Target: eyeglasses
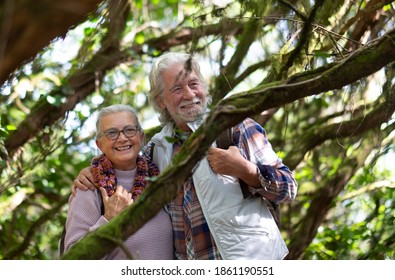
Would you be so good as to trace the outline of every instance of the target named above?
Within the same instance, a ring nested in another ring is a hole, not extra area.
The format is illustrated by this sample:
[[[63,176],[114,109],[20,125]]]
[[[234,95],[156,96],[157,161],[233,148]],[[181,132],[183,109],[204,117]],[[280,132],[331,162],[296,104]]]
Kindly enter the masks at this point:
[[[119,137],[120,133],[122,132],[126,138],[131,138],[137,134],[138,133],[136,132],[141,130],[139,126],[135,125],[136,126],[129,125],[127,126],[126,126],[121,130],[119,130],[115,128],[110,128],[99,133],[97,139],[101,138],[104,134],[108,140],[112,141],[116,141]]]

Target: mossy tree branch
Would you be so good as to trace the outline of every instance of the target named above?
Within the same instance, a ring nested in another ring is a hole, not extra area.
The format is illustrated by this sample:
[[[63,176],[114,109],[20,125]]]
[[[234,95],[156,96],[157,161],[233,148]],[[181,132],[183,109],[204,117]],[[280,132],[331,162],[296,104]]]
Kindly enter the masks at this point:
[[[209,114],[205,122],[187,141],[179,153],[175,156],[171,165],[162,172],[136,203],[127,208],[122,214],[115,218],[108,224],[100,228],[95,232],[88,235],[78,243],[65,255],[63,259],[92,259],[101,258],[117,245],[105,236],[125,239],[132,234],[159,211],[164,205],[175,197],[179,185],[189,177],[194,167],[203,156],[210,145],[221,131],[239,122],[249,115],[257,113],[275,106],[280,106],[294,101],[300,98],[345,86],[375,72],[391,62],[395,60],[395,51],[394,44],[395,30],[393,30],[380,39],[339,63],[290,78],[286,83],[274,85],[239,94],[230,98],[221,101]],[[343,187],[348,177],[355,173],[355,167],[345,165],[343,177],[329,178],[334,181],[330,185],[335,185],[338,179],[338,186],[335,193]],[[102,246],[97,246],[98,242]]]

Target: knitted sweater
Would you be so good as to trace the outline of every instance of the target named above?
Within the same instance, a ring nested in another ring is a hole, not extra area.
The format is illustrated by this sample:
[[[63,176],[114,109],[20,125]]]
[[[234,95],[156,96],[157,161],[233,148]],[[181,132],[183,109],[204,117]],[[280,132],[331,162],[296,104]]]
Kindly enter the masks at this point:
[[[174,258],[173,245],[173,238],[171,222],[169,215],[162,209],[158,214],[149,221],[141,228],[126,240],[124,242],[125,247],[129,250],[135,259],[146,260],[162,260]],[[109,222],[100,213],[100,200],[96,191],[85,191],[77,190],[76,196],[71,199],[66,224],[65,250],[66,251],[80,239],[90,232]],[[126,189],[130,191],[132,187],[136,170],[128,171],[115,170],[116,176],[118,181],[118,185],[122,185]],[[103,258],[105,259],[127,259],[125,253],[118,247]]]

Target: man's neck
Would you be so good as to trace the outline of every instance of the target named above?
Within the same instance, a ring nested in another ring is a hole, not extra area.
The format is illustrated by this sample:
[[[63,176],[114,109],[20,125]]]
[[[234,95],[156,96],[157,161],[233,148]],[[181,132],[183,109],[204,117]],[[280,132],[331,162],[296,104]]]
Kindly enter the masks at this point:
[[[181,120],[178,121],[180,122],[175,122],[173,119],[173,122],[174,128],[180,130],[180,131],[189,132],[193,131],[194,132],[202,123],[208,111],[207,109],[205,112],[205,113],[195,116],[195,120],[188,122],[181,122]]]
[[[176,130],[186,132],[191,132],[192,130],[188,125],[187,123],[182,123],[184,124],[176,124]]]
[[[188,137],[189,137],[192,132],[191,130],[186,131],[178,129],[177,127],[175,130],[174,138],[175,137],[180,143],[184,143]]]

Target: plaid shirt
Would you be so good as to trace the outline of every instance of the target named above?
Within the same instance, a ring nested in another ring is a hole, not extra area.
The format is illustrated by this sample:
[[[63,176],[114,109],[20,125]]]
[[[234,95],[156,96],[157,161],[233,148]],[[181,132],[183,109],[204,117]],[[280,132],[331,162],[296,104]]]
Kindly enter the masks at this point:
[[[169,204],[167,208],[172,220],[174,241],[176,258],[183,260],[191,259],[206,260],[217,260],[221,258],[209,229],[196,193],[192,178],[191,176],[182,186],[176,198]],[[183,143],[177,142],[173,146],[173,155],[178,152],[182,144]]]
[[[233,141],[238,147],[242,155],[249,160],[257,165],[259,172],[259,176],[262,187],[257,189],[251,187],[249,188],[252,195],[262,197],[278,203],[288,203],[294,200],[297,190],[297,184],[292,173],[275,154],[266,136],[265,130],[256,122],[248,118],[233,129]],[[220,255],[209,229],[198,200],[192,177],[185,181],[175,200],[170,203],[167,208],[172,220],[174,242],[177,259],[189,259],[212,260],[221,259]],[[178,152],[182,142],[177,142],[173,144],[173,155]]]
[[[269,141],[268,141],[266,132],[260,125],[250,118],[248,118],[234,128],[233,135],[233,141],[238,147],[242,155],[247,159],[257,165],[260,181],[262,187],[257,189],[250,187],[249,189],[252,195],[263,197],[271,201],[278,203],[290,203],[295,199],[297,191],[297,184],[293,175],[287,166],[283,164],[281,159],[275,154]]]

